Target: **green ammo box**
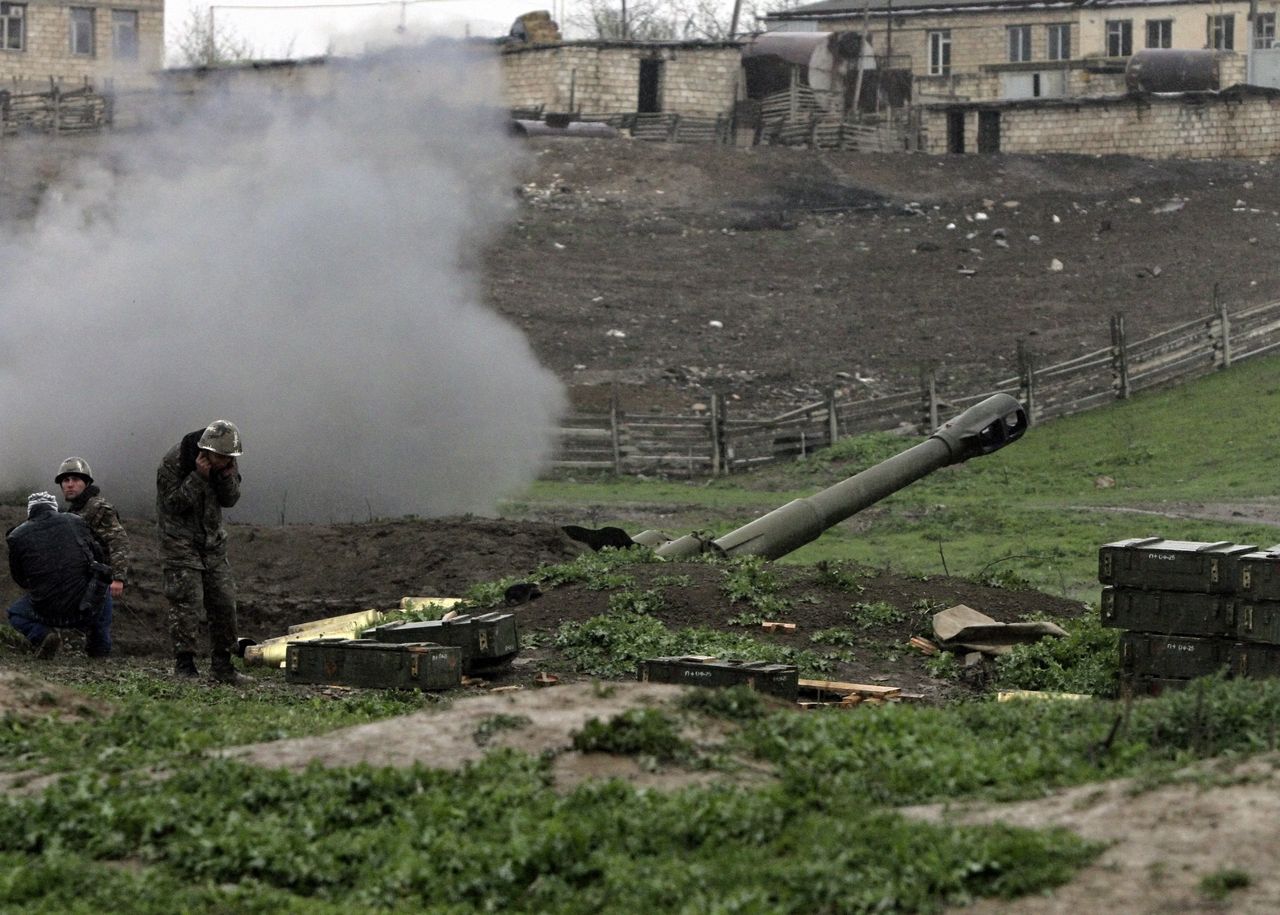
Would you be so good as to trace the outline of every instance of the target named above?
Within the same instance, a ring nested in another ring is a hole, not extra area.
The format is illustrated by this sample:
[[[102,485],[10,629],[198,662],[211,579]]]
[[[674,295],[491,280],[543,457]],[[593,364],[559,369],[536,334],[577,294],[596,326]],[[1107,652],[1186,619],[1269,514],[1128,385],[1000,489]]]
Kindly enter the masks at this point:
[[[1133,632],[1124,632],[1121,637],[1121,671],[1123,676],[1165,679],[1187,679],[1214,674],[1230,665],[1233,642],[1225,639],[1198,638]]]
[[[1153,591],[1129,588],[1109,588],[1103,590],[1101,598],[1101,622],[1108,627],[1175,635],[1229,636],[1234,634],[1233,600],[1227,595],[1170,591]]]
[[[1238,599],[1234,601],[1235,634],[1238,639],[1253,642],[1271,644],[1280,644],[1280,601],[1255,601]]]
[[[446,621],[409,621],[389,623],[364,632],[365,637],[384,643],[400,643],[425,642],[459,647],[464,668],[492,666],[507,662],[519,652],[519,640],[515,616],[510,613],[493,612],[479,615],[461,615]]]
[[[1236,584],[1236,563],[1240,557],[1255,551],[1256,547],[1223,541],[1212,543],[1168,540],[1153,537],[1133,539],[1107,544],[1099,549],[1099,580],[1102,584],[1152,590],[1216,593],[1234,593]]]
[[[752,689],[795,702],[798,698],[798,668],[792,665],[729,659],[723,660],[702,656],[685,656],[681,657],[664,657],[642,660],[638,666],[638,679],[642,681],[721,688],[744,685]]]
[[[1168,691],[1183,689],[1193,681],[1189,679],[1165,678],[1134,675],[1122,675],[1120,681],[1122,694],[1133,696],[1158,696]]]
[[[461,683],[461,653],[458,647],[419,643],[391,644],[366,640],[318,639],[288,644],[286,652],[286,681],[293,683],[321,684],[384,689],[415,689],[432,690],[458,687]]]
[[[1239,558],[1237,565],[1237,593],[1241,598],[1251,600],[1280,600],[1280,547],[1273,547],[1263,551],[1253,552]]]
[[[1280,646],[1267,644],[1249,643],[1238,643],[1233,645],[1230,654],[1230,664],[1233,675],[1242,678],[1266,678],[1280,676]]]

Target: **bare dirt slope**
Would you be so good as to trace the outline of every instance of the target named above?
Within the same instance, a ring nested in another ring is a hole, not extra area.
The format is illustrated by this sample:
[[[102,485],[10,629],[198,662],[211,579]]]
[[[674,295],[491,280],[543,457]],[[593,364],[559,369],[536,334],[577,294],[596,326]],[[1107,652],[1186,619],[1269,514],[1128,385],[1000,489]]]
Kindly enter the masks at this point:
[[[686,408],[715,389],[739,398],[739,410],[764,413],[819,396],[830,386],[864,394],[914,387],[922,365],[938,365],[943,387],[1010,376],[1022,337],[1045,364],[1109,345],[1109,316],[1124,312],[1133,338],[1209,313],[1215,285],[1233,309],[1280,296],[1274,273],[1266,266],[1278,247],[1280,184],[1274,164],[1254,161],[1156,162],[1114,157],[865,155],[767,147],[747,149],[555,138],[530,141],[532,159],[520,192],[519,221],[492,246],[486,260],[489,294],[496,306],[525,330],[542,359],[572,384],[577,404],[599,408],[616,379],[629,409]]]

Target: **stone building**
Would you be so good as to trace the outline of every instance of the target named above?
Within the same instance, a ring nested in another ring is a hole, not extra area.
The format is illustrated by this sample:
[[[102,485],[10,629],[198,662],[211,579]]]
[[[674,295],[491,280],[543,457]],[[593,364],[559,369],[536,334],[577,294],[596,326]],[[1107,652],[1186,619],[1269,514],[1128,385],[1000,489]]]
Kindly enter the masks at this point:
[[[623,112],[662,113],[714,117],[730,110],[741,89],[741,42],[637,41],[574,41],[545,44],[507,43],[501,50],[505,99],[511,108],[540,108],[548,112],[606,114]]]
[[[1238,82],[1280,87],[1280,49],[1274,49],[1280,0],[1181,2],[1174,0],[869,0],[822,0],[816,3],[763,17],[769,30],[864,30],[883,59],[883,68],[909,71],[912,77],[914,102],[965,100],[1103,96],[1123,92],[1124,67],[1132,54],[1145,49],[1219,50],[1226,59],[1222,87]]]
[[[1084,99],[1029,99],[923,106],[927,152],[1080,153],[1139,156],[1149,158],[1247,158],[1280,155],[1280,89],[1239,86],[1222,91],[1118,96]]]
[[[154,74],[163,67],[164,0],[128,0],[110,5],[42,0],[0,0],[0,87],[21,91],[48,91],[51,79],[65,89],[77,88],[87,81],[97,90],[142,88],[154,85]]]

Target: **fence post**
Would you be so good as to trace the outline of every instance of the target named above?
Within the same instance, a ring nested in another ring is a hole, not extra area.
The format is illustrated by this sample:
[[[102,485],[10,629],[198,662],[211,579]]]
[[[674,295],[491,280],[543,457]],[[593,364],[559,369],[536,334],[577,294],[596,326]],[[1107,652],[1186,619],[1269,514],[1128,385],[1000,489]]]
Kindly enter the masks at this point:
[[[610,413],[609,417],[611,442],[614,468],[614,473],[619,476],[622,472],[621,442],[620,444],[621,433],[620,429],[621,419],[617,385],[615,381],[612,387],[610,401]]]
[[[680,114],[672,114],[668,134],[668,142],[677,142],[679,134],[679,126],[681,118]]]
[[[711,422],[712,472],[714,476],[731,474],[730,449],[726,441],[725,417],[726,411],[726,404],[724,395],[719,392],[714,392],[711,398]]]
[[[927,424],[927,428],[923,430],[923,434],[930,435],[939,428],[939,421],[938,416],[939,410],[936,386],[936,374],[933,366],[922,371],[923,400],[926,412],[924,419]]]
[[[1024,339],[1019,339],[1017,343],[1017,357],[1023,400],[1027,415],[1029,425],[1034,425],[1036,420],[1036,393],[1034,373],[1034,358]]]
[[[1230,322],[1225,303],[1219,297],[1219,284],[1215,283],[1213,289],[1213,298],[1220,336],[1220,340],[1218,346],[1219,352],[1215,361],[1220,369],[1230,368],[1232,358],[1230,342]]]
[[[839,420],[836,408],[836,393],[834,388],[829,388],[827,392],[827,403],[826,403],[828,426],[828,446],[834,445],[839,437]]]
[[[1131,396],[1127,354],[1127,345],[1124,314],[1117,313],[1111,317],[1112,359],[1113,387],[1118,399],[1127,399]]]

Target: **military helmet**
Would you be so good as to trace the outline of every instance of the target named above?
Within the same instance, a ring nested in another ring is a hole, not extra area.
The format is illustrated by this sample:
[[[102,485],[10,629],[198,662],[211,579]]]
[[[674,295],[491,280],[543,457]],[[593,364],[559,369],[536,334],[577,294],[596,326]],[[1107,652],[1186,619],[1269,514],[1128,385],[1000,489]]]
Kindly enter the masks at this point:
[[[216,420],[205,429],[196,446],[202,450],[206,450],[229,457],[239,457],[242,453],[242,446],[239,432],[235,424],[226,420]]]
[[[60,485],[64,477],[71,475],[77,475],[85,479],[86,484],[93,484],[93,478],[90,466],[86,460],[80,457],[69,457],[63,461],[59,468],[54,481],[56,485]]]

